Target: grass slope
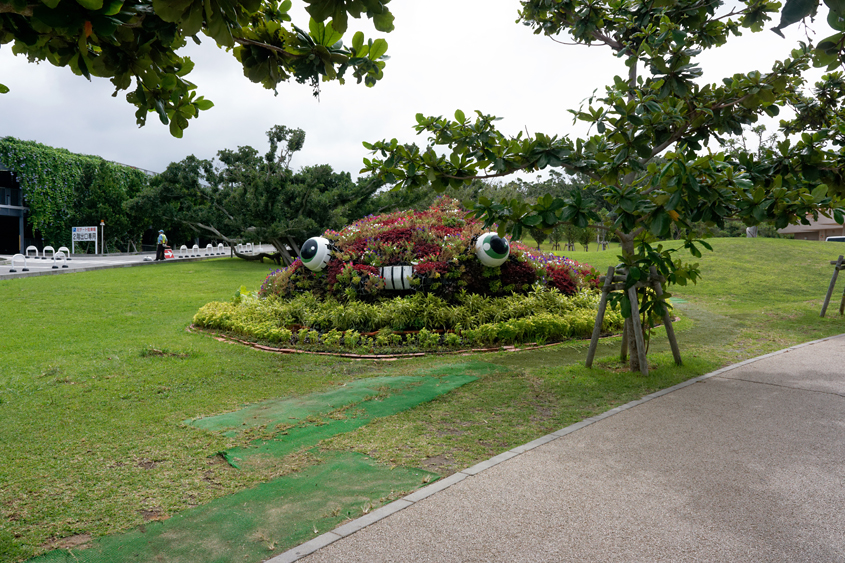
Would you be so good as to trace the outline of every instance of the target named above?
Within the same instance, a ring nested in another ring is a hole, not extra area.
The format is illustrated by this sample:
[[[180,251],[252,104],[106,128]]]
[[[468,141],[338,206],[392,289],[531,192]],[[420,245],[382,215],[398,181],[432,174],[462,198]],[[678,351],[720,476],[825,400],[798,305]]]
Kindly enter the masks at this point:
[[[183,420],[232,411],[257,401],[327,390],[357,378],[445,372],[465,359],[433,357],[383,364],[310,356],[275,356],[184,332],[194,312],[207,301],[228,299],[240,285],[257,288],[270,266],[225,259],[197,263],[161,265],[0,281],[0,306],[8,320],[0,329],[0,442],[6,454],[0,468],[0,561],[20,561],[37,554],[168,517],[186,509],[310,466],[314,456],[295,454],[252,471],[236,471],[213,454],[248,443],[256,435],[246,432],[235,439],[184,425]],[[619,338],[603,340],[595,370],[583,368],[587,342],[573,342],[534,352],[492,354],[477,358],[494,365],[476,381],[425,404],[322,442],[323,449],[362,452],[386,464],[426,468],[445,475],[560,427],[659,389],[730,363],[801,342],[845,332],[845,322],[834,307],[823,320],[818,315],[840,247],[815,242],[762,239],[712,239],[715,250],[699,260],[705,278],[698,285],[674,290],[683,321],[676,326],[685,366],[675,368],[664,337],[658,332],[651,342],[649,379],[625,372],[617,361]],[[616,262],[615,251],[567,254],[601,270]]]

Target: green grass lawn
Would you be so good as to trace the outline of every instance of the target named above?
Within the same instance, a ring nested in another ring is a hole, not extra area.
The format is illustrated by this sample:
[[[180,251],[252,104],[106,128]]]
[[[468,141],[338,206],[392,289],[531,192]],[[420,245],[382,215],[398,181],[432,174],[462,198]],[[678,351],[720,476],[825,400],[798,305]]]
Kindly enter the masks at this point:
[[[329,357],[271,355],[184,331],[198,307],[212,300],[228,300],[241,285],[256,289],[271,266],[221,258],[205,262],[166,264],[0,281],[0,302],[6,321],[0,329],[0,440],[5,456],[0,468],[0,561],[19,561],[66,544],[62,538],[87,539],[128,530],[313,465],[315,456],[298,454],[250,471],[236,471],[214,454],[246,443],[249,433],[236,439],[184,425],[185,420],[232,411],[258,401],[324,391],[362,377],[407,375],[441,369],[468,360],[459,356],[429,357],[392,363],[358,362]],[[478,380],[416,407],[321,442],[321,449],[360,452],[383,464],[425,468],[443,476],[583,418],[721,366],[798,343],[845,332],[837,307],[843,281],[825,320],[818,316],[833,268],[827,263],[845,249],[828,243],[767,239],[710,239],[716,251],[699,259],[704,279],[696,286],[673,289],[682,321],[676,326],[685,366],[675,367],[664,336],[658,331],[650,343],[650,377],[627,373],[618,361],[619,338],[602,340],[595,370],[583,368],[587,342],[571,342],[532,352],[489,354],[475,359],[498,367],[479,374]],[[566,253],[603,271],[617,261],[614,248],[607,251]]]

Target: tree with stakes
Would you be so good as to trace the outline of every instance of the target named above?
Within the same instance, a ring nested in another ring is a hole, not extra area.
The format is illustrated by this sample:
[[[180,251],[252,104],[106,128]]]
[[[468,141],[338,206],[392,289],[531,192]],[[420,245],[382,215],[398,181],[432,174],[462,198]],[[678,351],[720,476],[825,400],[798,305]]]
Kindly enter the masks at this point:
[[[604,46],[625,65],[627,71],[584,107],[571,111],[575,120],[591,124],[591,136],[584,138],[542,134],[506,136],[496,128],[497,117],[477,111],[474,119],[457,110],[453,119],[416,114],[416,131],[428,134],[428,146],[404,145],[395,140],[363,143],[374,155],[364,161],[364,171],[376,174],[386,182],[411,190],[431,186],[442,193],[477,179],[502,177],[517,172],[558,168],[588,178],[597,195],[612,209],[606,220],[600,220],[596,202],[576,190],[563,198],[545,194],[532,203],[518,197],[495,201],[481,196],[474,204],[473,215],[519,239],[524,230],[553,228],[561,223],[611,232],[621,243],[626,290],[647,279],[652,267],[666,284],[682,284],[699,279],[699,265],[682,262],[672,250],[648,241],[669,236],[673,225],[686,235],[682,245],[696,258],[711,245],[692,237],[694,222],[723,226],[727,218],[738,218],[749,226],[772,221],[778,228],[824,214],[842,223],[841,195],[845,189],[842,174],[845,127],[841,107],[845,84],[839,71],[826,75],[811,94],[802,93],[803,74],[812,64],[837,66],[842,59],[842,33],[816,47],[802,44],[767,72],[752,69],[709,85],[702,80],[703,72],[696,60],[703,50],[721,47],[743,31],[761,32],[781,5],[773,2],[744,0],[727,5],[718,0],[661,0],[654,2],[619,2],[615,0],[526,0],[521,2],[520,21],[538,33],[554,38],[561,35],[578,44]],[[780,122],[785,138],[759,155],[746,150],[724,151],[719,146],[762,116],[775,116],[787,105],[796,111],[795,118]],[[644,282],[636,294],[644,321],[666,313],[665,298]],[[813,13],[819,1],[787,0],[777,31]],[[614,291],[610,299],[628,319],[633,309],[627,291]],[[825,0],[834,15],[828,20],[836,30],[844,29],[840,2]],[[641,369],[633,330],[627,330],[631,370]]]

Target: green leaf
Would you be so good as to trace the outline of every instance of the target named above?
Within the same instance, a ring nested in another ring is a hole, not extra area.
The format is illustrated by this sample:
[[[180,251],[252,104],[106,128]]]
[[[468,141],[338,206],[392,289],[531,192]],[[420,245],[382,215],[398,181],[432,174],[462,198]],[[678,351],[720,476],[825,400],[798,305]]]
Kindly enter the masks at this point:
[[[183,14],[191,5],[191,0],[153,0],[152,4],[155,12],[162,20],[169,22],[176,22],[180,20]]]
[[[459,109],[455,111],[455,120],[461,123],[462,123],[466,120],[464,112],[463,112]]]
[[[653,218],[650,227],[650,231],[657,237],[662,236],[665,230],[667,230],[669,225],[671,221],[667,213],[661,210]]]
[[[0,94],[4,94],[9,92],[10,90],[9,88],[1,83],[0,84]]]
[[[124,2],[123,0],[109,0],[104,2],[102,10],[102,14],[110,16],[118,14],[121,10]],[[58,4],[58,2],[55,3]]]
[[[623,318],[630,318],[632,314],[630,301],[626,293],[621,300],[621,311]]]
[[[836,11],[831,10],[828,15],[827,21],[831,28],[838,31],[845,31],[845,14],[834,12]]]
[[[531,216],[524,217],[521,221],[521,223],[530,227],[536,226],[538,224],[542,221],[541,215],[529,215]]]
[[[771,29],[783,38],[783,35],[780,30],[800,21],[814,12],[818,5],[818,0],[786,0],[781,13],[781,20],[777,27]]]
[[[825,5],[829,8],[831,12],[837,12],[841,14],[845,15],[845,0],[824,0]]]
[[[210,109],[214,106],[213,102],[202,97],[199,97],[194,103],[198,110],[202,111],[206,111]]]
[[[364,35],[360,30],[353,35],[352,42],[352,46],[356,53],[359,53],[364,43]]]
[[[103,0],[76,0],[78,4],[89,10],[100,10],[103,5]]]
[[[202,28],[203,18],[203,4],[202,0],[196,0],[192,5],[186,16],[182,21],[182,31],[185,36],[192,36],[198,34]]]
[[[171,120],[169,128],[171,135],[177,138],[183,138],[183,131],[178,124],[176,119]]]
[[[827,184],[821,184],[815,188],[811,193],[813,199],[817,202],[825,198],[827,194],[828,188]]]
[[[380,38],[373,41],[368,54],[369,59],[374,61],[380,58],[386,53],[388,49],[388,45],[386,40]]]
[[[388,33],[394,30],[394,17],[391,13],[386,11],[385,13],[376,15],[372,18],[374,26],[377,30],[381,32]]]
[[[841,225],[845,222],[845,215],[841,209],[834,209],[833,213],[833,217],[836,222]]]

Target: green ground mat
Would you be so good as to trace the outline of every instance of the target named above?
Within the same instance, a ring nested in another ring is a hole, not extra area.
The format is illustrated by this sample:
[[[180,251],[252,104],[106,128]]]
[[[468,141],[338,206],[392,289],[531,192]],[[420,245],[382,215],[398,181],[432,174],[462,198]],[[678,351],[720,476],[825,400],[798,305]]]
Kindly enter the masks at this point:
[[[262,561],[334,528],[348,518],[356,518],[368,511],[438,479],[438,475],[419,469],[400,467],[390,468],[360,454],[345,452],[321,452],[312,448],[325,438],[356,429],[374,419],[392,415],[433,399],[501,367],[485,362],[472,361],[422,370],[411,376],[371,378],[353,381],[330,391],[297,398],[268,401],[231,413],[187,421],[189,425],[231,436],[257,429],[263,435],[249,446],[220,452],[234,465],[245,470],[264,459],[277,459],[304,448],[321,458],[319,463],[304,470],[180,513],[165,521],[149,523],[127,533],[96,539],[88,549],[56,550],[33,559],[27,563],[110,563],[115,562],[206,563],[254,562]]]
[[[324,403],[323,412],[305,415],[316,419],[281,431],[274,435],[254,440],[248,447],[230,449],[222,453],[225,459],[234,467],[248,469],[253,465],[261,465],[267,458],[278,459],[301,449],[315,445],[324,439],[359,428],[374,419],[389,416],[419,405],[476,379],[470,375],[450,375],[442,377],[411,376],[362,380],[354,383],[371,383],[371,388],[348,385],[352,388],[346,393],[344,402],[336,395],[344,393],[343,389],[330,393],[334,403]],[[282,416],[282,424],[292,422],[285,415],[286,409],[276,405],[268,410]],[[309,404],[314,405],[318,400],[309,400]]]
[[[81,550],[56,550],[30,560],[30,563],[121,563],[125,562],[162,563],[225,563],[262,561],[334,528],[347,519],[361,516],[364,509],[375,508],[438,477],[422,470],[399,467],[391,469],[360,454],[332,452],[322,455],[323,463],[305,470],[183,512],[165,521],[151,523],[127,533],[97,539],[90,548]]]

